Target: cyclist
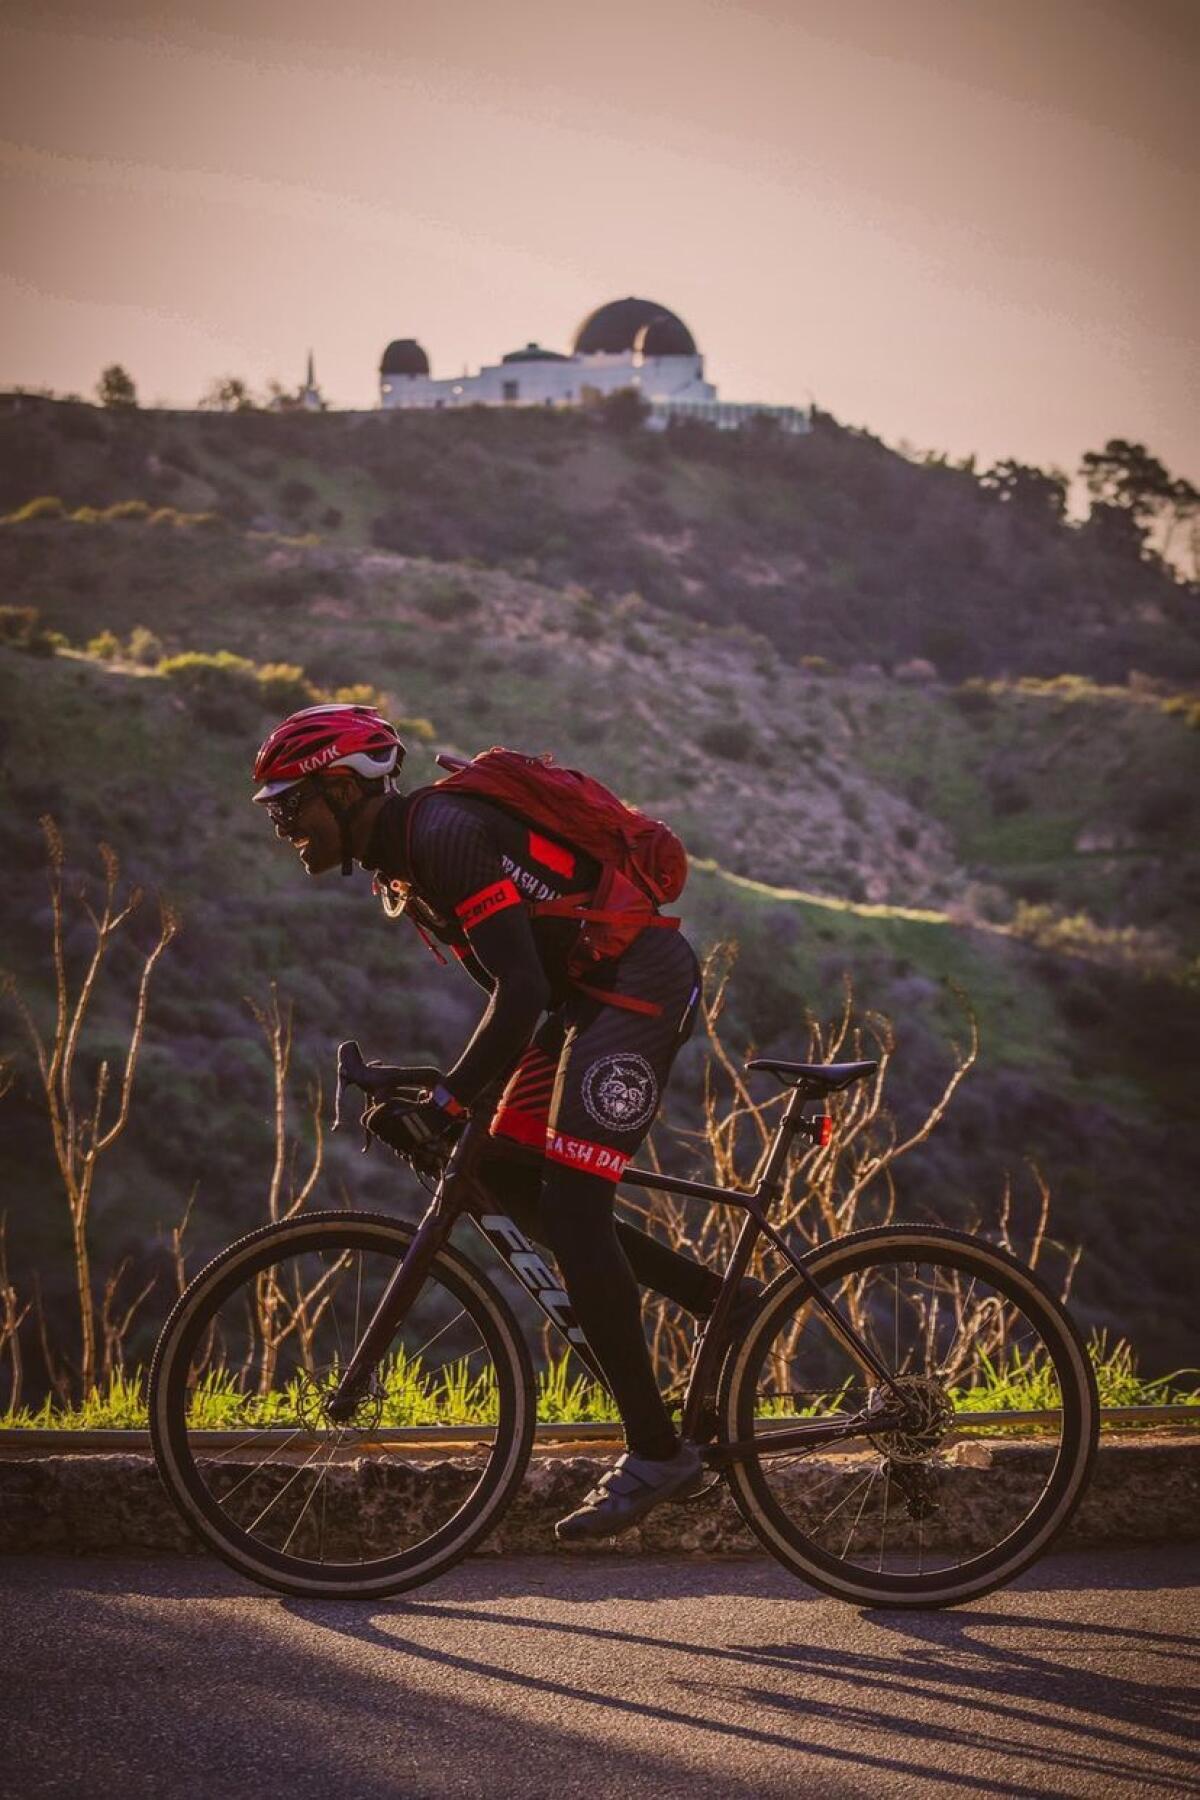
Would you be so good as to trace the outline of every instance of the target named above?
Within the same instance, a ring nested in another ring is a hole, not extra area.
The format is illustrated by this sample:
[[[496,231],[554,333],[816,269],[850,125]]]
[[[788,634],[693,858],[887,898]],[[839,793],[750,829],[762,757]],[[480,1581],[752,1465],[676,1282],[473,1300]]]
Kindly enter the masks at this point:
[[[575,1314],[613,1392],[624,1424],[627,1449],[610,1473],[555,1530],[566,1541],[612,1536],[637,1522],[653,1505],[698,1488],[702,1462],[694,1446],[680,1441],[656,1383],[642,1328],[638,1281],[700,1316],[709,1314],[721,1284],[717,1274],[614,1216],[614,1186],[651,1126],[676,1054],[693,1030],[701,986],[695,953],[678,930],[645,930],[619,958],[599,968],[586,993],[567,975],[566,960],[580,926],[570,919],[531,917],[532,904],[593,889],[601,873],[598,862],[477,796],[427,790],[419,802],[394,787],[405,749],[393,727],[372,707],[322,704],[289,716],[265,739],[255,762],[256,795],[311,876],[363,866],[387,899],[399,892],[417,925],[443,942],[488,997],[478,1026],[456,1061],[419,1103],[386,1100],[365,1115],[369,1129],[400,1154],[429,1153],[491,1089],[499,1094],[480,1177],[490,1192],[558,1261]]]

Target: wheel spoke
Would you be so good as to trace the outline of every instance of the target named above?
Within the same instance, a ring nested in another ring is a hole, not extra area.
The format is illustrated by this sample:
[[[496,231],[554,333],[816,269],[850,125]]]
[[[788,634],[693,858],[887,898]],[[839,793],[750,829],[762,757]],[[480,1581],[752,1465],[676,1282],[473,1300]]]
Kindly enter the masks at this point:
[[[843,1558],[849,1554],[850,1545],[858,1528],[875,1482],[878,1478],[879,1470],[878,1465],[872,1472],[861,1504],[852,1525],[842,1552]]]
[[[221,1504],[224,1505],[251,1480],[265,1469],[270,1466],[273,1460],[273,1456],[264,1459],[252,1468],[232,1487],[221,1497]],[[305,1427],[301,1426],[287,1434],[283,1441],[275,1447],[276,1452],[283,1450],[298,1437],[304,1434]]]
[[[246,1529],[253,1533],[278,1502],[291,1488],[299,1477],[311,1464],[319,1454],[322,1446],[318,1445],[309,1454],[256,1517]]]

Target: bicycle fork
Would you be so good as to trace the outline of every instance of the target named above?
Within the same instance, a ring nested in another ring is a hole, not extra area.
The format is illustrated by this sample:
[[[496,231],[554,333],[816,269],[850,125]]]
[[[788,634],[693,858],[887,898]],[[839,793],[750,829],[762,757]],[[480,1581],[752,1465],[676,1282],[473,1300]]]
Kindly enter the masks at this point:
[[[607,1388],[606,1378],[575,1319],[568,1297],[536,1249],[476,1181],[474,1172],[487,1136],[487,1125],[472,1123],[452,1152],[433,1198],[399,1267],[394,1272],[328,1403],[328,1413],[337,1423],[351,1418],[455,1224],[464,1212],[564,1338],[595,1380]]]
[[[366,1391],[376,1370],[392,1342],[407,1311],[424,1284],[434,1262],[465,1205],[469,1190],[473,1187],[473,1170],[479,1155],[470,1126],[452,1152],[430,1204],[401,1263],[394,1272],[326,1407],[335,1423],[349,1420]]]

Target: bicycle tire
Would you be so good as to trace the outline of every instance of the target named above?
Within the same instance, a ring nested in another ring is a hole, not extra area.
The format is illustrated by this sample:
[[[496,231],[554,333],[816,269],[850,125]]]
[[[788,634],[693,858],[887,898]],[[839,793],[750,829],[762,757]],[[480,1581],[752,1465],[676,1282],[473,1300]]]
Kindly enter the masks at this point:
[[[168,1317],[154,1354],[149,1385],[150,1431],[159,1473],[176,1507],[201,1542],[244,1576],[279,1591],[304,1597],[373,1598],[403,1591],[432,1580],[469,1553],[497,1524],[521,1483],[532,1447],[536,1406],[534,1376],[528,1347],[509,1305],[481,1272],[452,1246],[444,1246],[433,1263],[430,1277],[456,1299],[494,1366],[499,1405],[494,1437],[478,1445],[479,1477],[462,1504],[430,1534],[393,1555],[355,1561],[318,1562],[259,1541],[226,1514],[217,1489],[218,1471],[193,1447],[188,1419],[194,1355],[225,1303],[288,1258],[337,1258],[358,1253],[360,1270],[367,1257],[382,1258],[379,1268],[386,1274],[404,1254],[416,1228],[387,1216],[355,1212],[312,1213],[258,1229],[224,1250],[191,1282]],[[403,1455],[352,1461],[358,1483],[403,1469]],[[333,1427],[328,1427],[327,1475],[334,1465]]]
[[[769,1286],[741,1342],[729,1350],[718,1387],[718,1417],[725,1442],[762,1436],[765,1451],[731,1461],[726,1474],[735,1501],[750,1530],[780,1563],[821,1590],[869,1607],[932,1608],[962,1604],[1006,1584],[1047,1550],[1070,1521],[1085,1492],[1098,1441],[1099,1405],[1094,1372],[1076,1325],[1038,1276],[1001,1248],[948,1228],[896,1225],[869,1229],[819,1247],[802,1258],[807,1271],[825,1289],[874,1269],[951,1268],[993,1290],[1008,1299],[1040,1335],[1052,1365],[1060,1401],[1060,1435],[1049,1476],[1033,1507],[994,1546],[950,1568],[883,1568],[888,1522],[888,1498],[896,1465],[883,1456],[881,1467],[886,1473],[878,1568],[868,1568],[848,1558],[854,1527],[840,1558],[814,1541],[811,1526],[796,1523],[770,1483],[769,1425],[754,1429],[761,1371],[772,1344],[792,1320],[818,1317],[800,1275],[788,1270]],[[834,1457],[828,1479],[848,1489],[851,1476],[860,1476],[878,1447],[868,1436],[871,1450],[858,1468],[839,1470]],[[947,1479],[934,1453],[928,1457],[934,1483]],[[900,1276],[893,1274],[894,1307],[899,1314]],[[969,1424],[969,1413],[955,1413],[955,1425]],[[914,1528],[898,1519],[901,1539]],[[945,1529],[956,1529],[948,1514]]]

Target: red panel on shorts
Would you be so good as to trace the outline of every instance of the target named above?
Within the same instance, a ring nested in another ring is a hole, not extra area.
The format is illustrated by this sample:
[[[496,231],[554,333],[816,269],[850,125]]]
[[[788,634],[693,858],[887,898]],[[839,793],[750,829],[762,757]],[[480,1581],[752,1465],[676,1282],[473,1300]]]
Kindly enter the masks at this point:
[[[614,1183],[619,1182],[630,1159],[629,1155],[617,1149],[570,1136],[564,1133],[547,1129],[545,1151],[548,1160],[595,1174]]]
[[[531,1045],[522,1056],[502,1095],[490,1127],[490,1135],[506,1138],[544,1153],[549,1108],[553,1093],[557,1070],[557,1062],[537,1045]]]
[[[545,1106],[540,1112],[528,1112],[512,1107],[505,1107],[497,1113],[490,1127],[490,1136],[501,1137],[544,1153],[547,1133],[547,1114]]]

